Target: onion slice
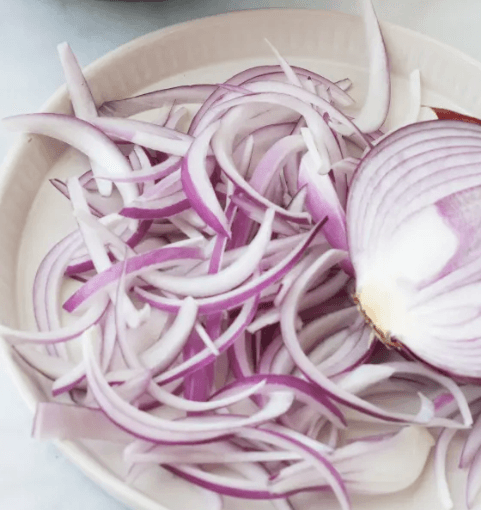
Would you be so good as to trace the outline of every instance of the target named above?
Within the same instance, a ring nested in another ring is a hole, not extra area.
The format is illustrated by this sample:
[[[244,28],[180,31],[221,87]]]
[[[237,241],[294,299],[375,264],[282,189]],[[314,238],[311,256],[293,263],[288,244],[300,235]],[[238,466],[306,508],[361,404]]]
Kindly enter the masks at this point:
[[[85,154],[112,175],[126,176],[131,174],[132,170],[130,165],[114,143],[98,129],[86,122],[66,115],[49,113],[19,115],[3,119],[2,123],[8,129],[14,131],[22,131],[49,136],[69,144]],[[137,188],[131,184],[118,183],[118,188],[126,204],[137,198]]]
[[[362,0],[363,13],[363,17],[365,24],[365,33],[369,48],[370,64],[368,91],[364,104],[361,110],[354,120],[355,125],[364,133],[371,133],[377,130],[383,125],[388,113],[390,102],[390,75],[388,58],[380,27],[371,0]]]

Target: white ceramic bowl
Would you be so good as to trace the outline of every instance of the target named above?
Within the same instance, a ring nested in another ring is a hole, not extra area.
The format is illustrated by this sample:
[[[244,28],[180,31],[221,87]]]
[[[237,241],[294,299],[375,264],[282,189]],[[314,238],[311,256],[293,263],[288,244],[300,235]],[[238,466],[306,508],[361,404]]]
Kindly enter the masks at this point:
[[[349,76],[355,83],[354,96],[362,99],[366,83],[366,59],[362,24],[358,18],[334,12],[299,10],[249,10],[203,19],[171,27],[145,36],[125,45],[89,66],[86,74],[98,105],[108,99],[120,98],[163,85],[199,82],[216,82],[247,66],[275,61],[263,39],[268,38],[291,63],[311,68],[333,79]],[[23,136],[7,156],[0,175],[0,322],[23,328],[32,328],[31,287],[36,267],[48,248],[73,226],[65,213],[67,206],[46,183],[48,176],[65,174],[73,170],[78,156],[63,145],[45,137]],[[459,52],[411,31],[390,25],[383,25],[394,77],[394,94],[391,121],[401,120],[407,106],[407,77],[412,70],[420,69],[423,81],[423,104],[451,107],[481,117],[481,95],[478,91],[481,80],[481,65]],[[142,478],[132,488],[122,481],[123,471],[119,446],[88,442],[57,441],[58,448],[90,477],[112,495],[136,510],[186,509],[209,510],[212,504],[193,487],[159,469]],[[354,510],[403,509],[417,510],[434,509],[440,506],[435,493],[432,470],[428,468],[424,477],[411,488],[398,494],[373,498],[353,498]],[[37,402],[48,398],[43,381],[28,371],[14,356],[5,342],[0,341],[5,363],[29,407],[33,410]],[[65,88],[60,88],[44,107],[44,111],[69,113],[70,107]],[[464,474],[457,471],[453,463],[450,474],[457,510],[462,509]],[[272,508],[269,503],[227,499],[226,510]],[[338,506],[332,498],[324,497],[322,505],[317,495],[306,499],[303,509],[334,509]]]

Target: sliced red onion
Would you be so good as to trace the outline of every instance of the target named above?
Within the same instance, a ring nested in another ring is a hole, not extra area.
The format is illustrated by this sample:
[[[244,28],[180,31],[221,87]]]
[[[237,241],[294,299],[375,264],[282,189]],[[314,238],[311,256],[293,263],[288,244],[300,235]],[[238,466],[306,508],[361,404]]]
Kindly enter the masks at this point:
[[[347,250],[347,240],[345,214],[342,208],[329,176],[318,174],[312,156],[308,153],[302,157],[299,173],[299,187],[307,186],[307,192],[306,205],[312,216],[316,222],[327,216],[329,219],[324,229],[324,233],[329,243],[335,248]]]
[[[356,410],[378,419],[396,422],[406,421],[413,423],[419,422],[423,424],[423,420],[403,413],[387,412],[374,405],[343,390],[320,372],[311,362],[304,352],[299,344],[294,319],[299,299],[306,286],[316,273],[329,267],[334,263],[341,261],[345,254],[341,251],[332,250],[323,256],[307,271],[301,276],[286,296],[281,311],[281,328],[286,347],[299,368],[309,379],[316,383],[335,399]],[[470,415],[469,411],[465,418],[467,427],[469,425]]]
[[[284,434],[282,430],[275,427],[271,427],[267,430],[259,429],[244,429],[241,433],[242,437],[245,437],[263,441],[298,452],[304,456],[327,482],[331,487],[343,509],[348,510],[351,508],[348,494],[344,483],[339,473],[330,461],[317,450],[315,450],[309,445],[297,438]]]
[[[131,174],[132,170],[129,164],[115,144],[97,128],[84,121],[65,115],[49,113],[20,115],[3,119],[4,126],[8,129],[16,131],[23,131],[52,137],[69,144],[85,154],[112,175],[121,175],[126,176]],[[118,188],[126,205],[137,197],[137,188],[130,184],[123,184],[119,183]]]
[[[38,404],[33,427],[33,436],[39,440],[56,439],[62,439],[75,440],[79,438],[106,441],[127,444],[131,444],[135,437],[110,420],[102,410],[73,405],[50,402],[43,402]],[[165,443],[178,445],[187,444],[198,444],[195,440],[188,439],[184,442]]]
[[[297,86],[302,87],[301,81],[295,72],[285,59],[268,39],[265,39],[265,41],[268,45],[278,61],[279,61],[279,64],[287,79],[290,83]]]
[[[67,186],[65,182],[59,179],[51,179],[50,182],[62,195],[69,199],[70,195]],[[105,210],[103,211],[101,205],[99,208],[98,203],[94,205],[93,200],[88,200],[90,209],[93,214],[99,217],[101,217],[109,212]]]
[[[388,434],[384,436],[362,438],[335,450],[330,459],[345,481],[346,487],[354,493],[363,494],[387,494],[396,492],[412,485],[420,475],[426,463],[430,450],[435,442],[427,430],[417,426],[404,427],[398,434]],[[316,473],[303,462],[284,469],[281,473],[279,484],[284,490],[294,486],[306,488],[312,487],[318,484]],[[405,455],[408,450],[411,455]]]
[[[89,211],[88,206],[78,179],[71,177],[67,183],[74,212],[76,218],[86,247],[97,272],[103,271],[111,267],[111,262],[103,242],[97,234],[96,228],[90,223],[84,221],[85,216],[90,221],[95,222]],[[135,328],[140,322],[142,313],[137,310],[130,299],[131,298],[125,298],[124,310],[128,324]],[[115,303],[115,296],[110,292],[111,301]]]
[[[153,452],[134,454],[129,457],[129,461],[135,463],[150,462],[158,464],[209,464],[249,462],[269,462],[297,460],[301,457],[298,453],[284,451],[274,452],[238,452],[226,453],[221,449],[218,450],[209,445],[209,449],[205,450],[197,451],[190,447],[189,450],[181,451],[177,448],[171,451],[166,451],[166,447],[156,448]]]
[[[23,343],[49,344],[65,342],[79,337],[89,328],[98,323],[106,311],[107,303],[107,299],[102,299],[95,303],[87,310],[85,314],[78,319],[73,324],[51,331],[36,332],[20,331],[0,324],[0,334],[10,342],[14,344]]]
[[[167,391],[163,388],[154,384],[149,387],[149,391],[161,404],[169,405],[174,408],[192,412],[202,412],[215,410],[230,406],[248,398],[256,394],[260,393],[261,389],[265,387],[265,380],[261,379],[259,383],[248,386],[244,389],[227,396],[220,398],[213,398],[204,402],[194,401],[179,397]]]
[[[121,140],[166,153],[175,156],[184,156],[187,152],[192,142],[192,138],[190,136],[174,130],[146,122],[135,120],[126,119],[108,118],[102,117],[90,121],[93,125],[114,140]]]
[[[363,0],[362,3],[366,37],[369,49],[370,66],[368,90],[364,105],[354,121],[357,127],[364,133],[372,133],[382,126],[387,116],[390,104],[390,74],[389,63],[385,45],[377,18],[371,0]]]
[[[198,305],[192,298],[187,297],[184,301],[173,323],[167,332],[163,336],[161,341],[153,345],[142,354],[141,358],[145,365],[149,367],[154,376],[170,366],[180,353],[191,332],[194,327],[198,311]]]
[[[258,383],[264,380],[264,385],[263,389],[260,393],[284,390],[292,391],[297,399],[307,405],[315,403],[314,407],[315,411],[331,420],[337,427],[344,428],[346,424],[342,414],[318,388],[311,384],[301,379],[287,375],[260,374],[237,380],[236,382],[223,388],[216,396],[222,396],[225,392],[228,396],[232,391],[244,386]]]
[[[435,452],[435,468],[438,493],[444,508],[448,510],[452,509],[454,505],[451,497],[446,475],[446,464],[449,445],[456,433],[456,429],[444,429],[441,433],[437,441]]]
[[[178,129],[178,125],[184,118],[188,116],[188,109],[182,106],[176,109],[174,103],[172,103],[172,106],[167,117],[163,123],[160,121],[157,122],[158,124],[168,128],[175,129],[182,132],[182,129]]]
[[[347,158],[335,164],[332,168],[334,183],[341,205],[345,211],[346,208],[348,194],[353,175],[359,163],[358,158]]]
[[[57,243],[47,254],[40,265],[35,276],[33,287],[33,304],[35,317],[38,328],[41,332],[60,325],[54,324],[55,320],[52,316],[53,307],[55,307],[61,284],[61,276],[70,257],[79,249],[82,244],[82,240],[79,232],[74,232]],[[56,281],[55,269],[60,268],[60,279]]]
[[[125,269],[126,273],[132,276],[140,274],[146,270],[153,269],[164,266],[166,262],[182,260],[183,259],[203,259],[203,254],[199,248],[189,247],[178,248],[166,246],[152,251],[129,258],[125,262]],[[72,312],[76,310],[81,304],[95,296],[101,290],[111,288],[120,277],[124,263],[119,262],[100,272],[89,280],[66,301],[63,306],[65,310]]]
[[[57,49],[64,72],[65,78],[75,115],[78,119],[87,120],[97,117],[97,109],[89,87],[76,58],[67,42],[58,45]],[[96,183],[100,194],[104,196],[109,196],[112,192],[112,183],[102,179],[96,179]],[[96,162],[92,162],[92,172],[96,176],[102,173],[102,169]]]
[[[84,347],[87,356],[86,361],[87,376],[93,393],[100,406],[112,420],[135,432],[140,436],[149,437],[162,440],[166,434],[192,434],[194,438],[198,433],[218,431],[226,432],[238,427],[242,427],[267,421],[284,414],[291,406],[293,399],[292,392],[275,392],[271,394],[270,399],[264,408],[248,417],[237,418],[231,415],[218,415],[217,420],[195,418],[178,420],[168,420],[145,413],[130,405],[120,398],[106,382],[102,375],[92,352],[92,343],[95,339],[96,332],[92,329],[86,332],[84,336]]]
[[[467,467],[471,465],[476,455],[481,449],[481,416],[478,416],[474,423],[473,428],[469,432],[469,434],[465,442],[461,455],[459,466],[463,468]]]
[[[471,464],[469,468],[468,475],[466,493],[466,500],[467,508],[471,510],[473,508],[480,490],[481,490],[481,453],[478,451]]]
[[[375,344],[369,345],[368,337],[370,333],[368,328],[362,328],[359,332],[359,329],[347,338],[341,348],[337,350],[334,354],[327,358],[320,361],[318,368],[323,371],[330,377],[334,377],[348,374],[361,368],[363,364],[368,362],[372,355],[375,349]],[[317,360],[315,358],[316,350],[314,350],[311,357],[315,364]]]
[[[86,81],[76,58],[67,42],[63,42],[57,46],[58,53],[61,61],[74,111],[76,117],[83,119],[93,118],[97,116],[97,112],[91,92]]]
[[[130,379],[122,383],[114,388],[115,392],[125,401],[131,404],[133,404],[146,393],[147,390],[151,381],[151,374],[149,370],[145,369],[139,369],[137,374],[133,375]]]
[[[265,214],[265,209],[252,202],[240,194],[234,194],[232,197],[232,202],[239,207],[240,210],[245,213],[246,217],[258,223],[261,223]],[[291,236],[298,233],[299,230],[281,218],[275,217],[273,223],[273,232],[284,235]]]
[[[135,145],[133,149],[132,153],[135,154],[139,162],[139,169],[142,168],[150,168],[152,165],[151,160],[148,155],[147,150],[138,145]]]
[[[211,111],[209,117],[205,119],[204,125],[208,124],[222,117],[226,126],[243,121],[242,117],[254,117],[255,111],[238,108],[234,108],[248,105],[257,108],[263,104],[276,105],[286,107],[298,113],[304,117],[308,126],[312,131],[316,139],[325,144],[333,153],[334,158],[341,156],[337,152],[338,146],[327,124],[322,116],[314,110],[310,104],[297,97],[288,94],[292,92],[303,91],[296,87],[285,84],[278,84],[278,86],[282,92],[286,86],[286,93],[278,92],[271,92],[270,84],[257,83],[249,86],[260,90],[260,92],[255,94],[229,100],[216,105]],[[226,136],[225,144],[229,147],[233,142],[230,136]],[[218,135],[214,141],[219,139]],[[305,94],[310,94],[306,90]],[[216,157],[219,159],[217,152]],[[215,153],[215,146],[213,147]]]
[[[260,79],[272,79],[277,76],[282,78],[284,74],[279,66],[259,66],[243,71],[224,82],[231,85],[239,85]],[[332,82],[321,76],[305,69],[293,66],[292,69],[299,75],[305,76],[322,83],[331,88],[336,100],[345,106],[352,104],[352,98],[339,87]],[[218,89],[206,100],[197,113],[193,120],[189,131],[194,132],[198,124],[205,114],[225,93],[222,89]]]
[[[52,386],[52,396],[57,396],[61,394],[69,391],[78,386],[85,378],[85,366],[83,362],[80,362],[72,369],[66,372],[62,376],[58,376]]]
[[[180,213],[189,209],[191,205],[184,192],[180,191],[164,198],[156,201],[137,203],[133,203],[129,206],[123,208],[120,212],[121,215],[128,218],[148,220],[146,219],[160,219],[169,217]]]
[[[286,96],[285,102],[285,106],[290,107],[297,104],[295,100],[299,99],[307,105],[311,104],[319,108],[328,114],[330,118],[338,122],[350,131],[352,131],[359,142],[365,146],[371,146],[368,140],[363,134],[359,128],[345,115],[341,111],[319,96],[308,91],[290,84],[275,82],[256,82],[251,84],[245,85],[246,89],[259,95],[269,102],[274,101],[277,94]],[[332,132],[323,129],[323,133],[326,137],[322,140],[327,146],[330,154],[334,162],[341,159],[338,144]],[[250,96],[250,100],[257,100],[254,96]],[[303,114],[300,109],[295,108],[299,113]],[[264,95],[273,92],[272,96]],[[305,118],[309,125],[308,119],[310,116]]]
[[[419,70],[413,70],[409,76],[409,87],[411,99],[411,104],[409,109],[403,121],[402,125],[408,125],[417,122],[419,118],[421,109],[421,76]]]
[[[217,85],[205,84],[193,85],[181,86],[147,93],[130,98],[110,101],[105,102],[99,109],[100,114],[106,116],[113,116],[128,117],[144,111],[155,109],[176,102],[186,104],[194,104],[203,102],[217,89]]]
[[[204,471],[196,467],[187,465],[163,466],[182,477],[199,484],[201,486],[208,487],[221,494],[252,499],[270,499],[288,496],[290,494],[282,494],[272,491],[269,480],[268,472],[259,465],[248,463],[239,463],[232,465],[233,469],[243,476],[243,479],[220,475]],[[217,447],[223,447],[223,451],[238,454],[244,450],[225,442]],[[265,449],[270,448],[256,440],[256,448]],[[314,490],[324,490],[329,486],[325,485],[318,485]],[[277,427],[283,434],[289,437],[287,429]],[[294,489],[290,495],[297,493],[299,490]],[[309,445],[317,451],[318,448],[313,445]],[[217,445],[212,445],[215,449]],[[317,481],[321,483],[323,479]],[[285,507],[280,507],[284,510]]]
[[[48,350],[32,354],[22,346],[15,348],[22,363],[50,378],[52,395],[71,399],[76,405],[39,404],[35,425],[36,437],[82,438],[130,442],[125,451],[130,481],[150,464],[158,464],[212,493],[273,501],[280,510],[294,510],[285,498],[304,492],[332,490],[345,510],[349,508],[348,492],[364,494],[389,493],[404,489],[420,475],[433,442],[429,432],[418,426],[346,443],[342,429],[358,420],[388,422],[394,427],[413,422],[441,428],[436,463],[441,490],[446,489],[443,464],[454,430],[469,427],[481,408],[481,394],[475,385],[457,385],[446,373],[477,381],[481,341],[476,337],[481,321],[478,202],[481,186],[481,127],[449,121],[411,124],[386,136],[379,131],[389,108],[389,67],[382,36],[370,0],[364,0],[366,30],[370,48],[370,78],[366,102],[355,120],[343,110],[353,102],[345,91],[352,85],[348,79],[335,83],[304,69],[292,66],[273,49],[281,65],[250,68],[220,84],[179,87],[104,104],[102,115],[126,116],[165,106],[155,122],[99,117],[81,69],[67,45],[60,48],[76,118],[51,114],[18,117],[5,121],[15,127],[55,136],[88,154],[94,169],[57,186],[71,202],[80,229],[53,247],[38,270],[34,287],[34,306],[40,333],[24,333],[0,327],[14,343],[35,342],[48,345]],[[415,339],[391,337],[384,316],[376,313],[385,306],[395,313],[400,302],[417,322]],[[473,504],[481,465],[477,423],[466,442],[460,463],[470,466],[467,500]],[[64,272],[82,283],[65,304],[66,310],[88,309],[72,326],[60,328],[59,299]],[[410,414],[385,410],[375,403],[385,399],[420,399],[419,409]],[[67,350],[50,345],[83,336],[83,357],[73,364]],[[414,122],[419,106],[419,80],[415,74],[416,95],[408,121]],[[230,469],[224,474],[208,472],[206,464],[228,464]],[[183,104],[200,104],[189,126]],[[376,337],[411,361],[401,361],[397,352],[384,352]],[[112,182],[121,192],[103,198]],[[159,309],[139,308],[137,298]],[[422,248],[431,239],[437,250]],[[221,505],[219,495],[208,504]],[[378,290],[378,304],[369,301]]]
[[[45,377],[49,379],[54,380],[60,377],[74,368],[73,362],[61,358],[57,356],[33,350],[30,346],[18,344],[14,348],[15,354],[30,368],[37,371]]]
[[[397,371],[408,374],[415,374],[435,381],[449,390],[454,397],[458,405],[460,413],[466,427],[470,427],[473,423],[472,414],[465,396],[462,391],[455,382],[451,379],[434,371],[429,369],[423,365],[418,364],[414,364],[410,362],[390,362],[386,365],[393,368]]]
[[[181,174],[180,166],[178,169],[161,179],[156,183],[149,186],[139,198],[139,203],[147,203],[153,200],[156,200],[164,198],[176,193],[183,191],[182,183],[180,178]]]
[[[330,314],[323,315],[313,321],[303,328],[299,326],[299,341],[303,350],[309,352],[314,363],[320,363],[323,359],[327,358],[349,339],[351,335],[359,335],[356,327],[357,313],[353,307],[336,311]],[[293,371],[296,365],[285,345],[278,352],[272,362],[271,369],[274,373],[289,373]]]
[[[225,351],[242,335],[251,321],[257,310],[259,299],[257,295],[246,302],[236,318],[224,332],[215,340],[215,344],[220,353]],[[170,382],[207,365],[216,359],[216,356],[211,353],[210,349],[205,348],[200,352],[177,366],[167,371],[155,378],[155,382],[159,384],[166,384]]]
[[[182,161],[181,172],[183,188],[193,208],[206,223],[209,226],[215,231],[220,234],[229,236],[227,222],[226,218],[213,189],[207,173],[206,164],[207,151],[211,140],[220,125],[215,123],[210,126],[200,135],[196,139],[192,144],[186,156]]]
[[[242,479],[223,476],[208,472],[203,471],[197,468],[186,465],[178,466],[169,465],[164,467],[174,474],[196,485],[230,497],[235,497],[247,499],[257,499],[266,500],[276,498],[284,498],[293,494],[273,494],[265,482],[241,480]]]
[[[193,278],[172,276],[158,273],[149,275],[149,282],[155,285],[162,290],[172,292],[183,295],[190,295],[196,297],[202,297],[217,294],[228,291],[235,287],[247,279],[255,270],[263,256],[271,235],[272,224],[274,217],[274,212],[268,209],[263,222],[255,238],[251,243],[243,256],[226,268],[216,274],[200,276]]]
[[[371,366],[363,365],[351,371],[339,380],[338,383],[341,388],[354,394],[358,394],[370,387],[389,378],[395,373],[395,369],[391,367],[383,365],[377,366]]]
[[[125,246],[121,247],[125,250],[126,247],[133,249],[137,247],[142,242],[152,226],[152,220],[146,220],[144,221],[140,221],[138,228],[125,242]],[[91,259],[90,260],[87,255],[86,260],[73,262],[66,268],[65,273],[66,276],[72,276],[80,273],[94,270],[94,265]],[[83,221],[90,223],[91,221],[91,217],[83,215]],[[113,253],[108,253],[109,258],[113,263],[114,259]],[[93,223],[93,226],[98,229],[99,227],[99,223]]]
[[[303,186],[293,196],[291,201],[287,207],[288,210],[292,212],[300,212],[304,209],[307,196],[307,186]],[[296,190],[297,188],[297,182],[296,184]]]
[[[309,220],[307,214],[303,213],[292,213],[267,200],[259,193],[254,190],[238,173],[234,162],[229,153],[232,148],[231,144],[235,135],[232,124],[235,120],[229,116],[230,123],[229,127],[224,126],[214,137],[212,143],[213,149],[219,163],[229,179],[241,190],[255,201],[273,210],[281,216],[294,222],[307,224]],[[218,134],[222,132],[222,137]]]
[[[264,194],[269,184],[286,161],[291,155],[299,152],[305,149],[305,143],[302,137],[298,135],[293,135],[284,137],[274,144],[264,155],[256,167],[253,173],[249,183],[254,189],[260,193]]]
[[[133,149],[128,156],[129,160],[130,163],[134,172],[140,170],[141,166],[141,163],[139,158],[137,154],[136,154]]]
[[[170,175],[179,169],[180,167],[181,158],[176,156],[170,156],[163,162],[146,168],[144,167],[127,177],[116,177],[103,175],[103,179],[118,182],[138,183],[150,181],[160,180]],[[142,196],[146,197],[145,192]]]
[[[340,88],[337,83],[333,82],[322,76],[300,67],[289,65],[287,61],[280,55],[281,58],[298,78],[302,86],[309,90],[308,85],[312,84],[316,89],[321,88],[328,93],[330,99],[334,102],[341,106],[349,106],[353,105],[354,101],[346,92],[347,89]],[[260,81],[272,80],[284,82],[283,75],[286,75],[285,65],[281,72],[277,71],[265,72],[247,80],[243,83],[250,83]],[[270,66],[264,66],[268,68]]]
[[[284,276],[300,259],[303,255],[305,251],[323,226],[324,222],[321,222],[312,230],[308,236],[277,265],[260,276],[245,284],[238,287],[232,291],[209,298],[197,299],[200,313],[207,313],[218,312],[237,307],[244,303],[264,290]],[[154,307],[165,311],[176,312],[180,306],[180,300],[156,296],[140,288],[136,288],[136,292],[140,298]]]

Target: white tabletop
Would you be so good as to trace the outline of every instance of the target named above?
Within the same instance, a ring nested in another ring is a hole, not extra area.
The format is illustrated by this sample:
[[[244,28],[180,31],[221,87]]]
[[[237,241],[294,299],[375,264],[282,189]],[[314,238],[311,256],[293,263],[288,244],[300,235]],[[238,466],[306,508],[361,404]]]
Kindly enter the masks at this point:
[[[171,0],[157,2],[124,2],[103,0],[0,0],[0,118],[13,114],[37,111],[62,82],[62,75],[56,54],[56,45],[65,40],[70,43],[81,63],[85,65],[131,39],[162,27],[196,18],[223,12],[259,7],[288,7],[336,9],[354,13],[356,5],[355,0]],[[5,373],[0,369],[0,508],[7,510],[125,510],[123,506],[104,493],[64,459],[51,444],[37,442],[30,438],[32,416]],[[374,0],[380,18],[424,33],[460,49],[476,59],[481,60],[481,36],[479,32],[480,7],[479,0]],[[0,136],[0,159],[4,157],[14,137],[2,132]]]

